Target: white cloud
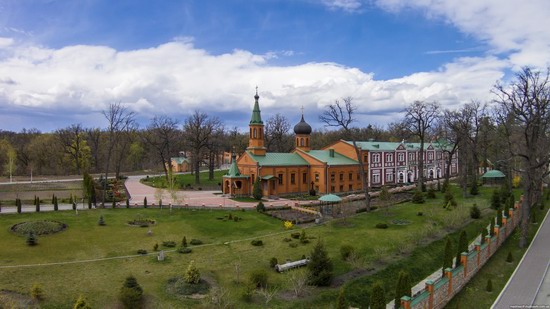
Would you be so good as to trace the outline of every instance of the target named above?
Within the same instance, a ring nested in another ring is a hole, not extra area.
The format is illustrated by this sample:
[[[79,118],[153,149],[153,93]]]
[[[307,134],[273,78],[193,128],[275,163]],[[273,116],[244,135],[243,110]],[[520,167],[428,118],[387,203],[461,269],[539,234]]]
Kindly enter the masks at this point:
[[[528,1],[514,0],[419,0],[412,1],[403,0],[376,0],[377,4],[384,9],[395,12],[408,9],[418,9],[424,11],[428,17],[443,19],[465,33],[473,36],[487,43],[492,49],[492,54],[511,53],[509,58],[514,67],[524,66],[547,67],[550,63],[550,28],[546,26],[550,17],[550,1],[544,0],[532,0]]]
[[[358,11],[361,9],[362,5],[362,1],[360,0],[322,0],[322,3],[326,6],[331,9],[338,9],[343,10],[349,12],[353,12]]]
[[[2,49],[6,48],[10,46],[14,43],[14,40],[12,38],[0,37],[0,49]]]
[[[414,100],[437,100],[447,105],[454,105],[476,99],[489,99],[491,86],[500,78],[507,63],[494,57],[478,58],[460,58],[433,72],[422,72],[391,80],[375,80],[373,74],[332,63],[309,63],[292,66],[276,66],[269,63],[269,55],[256,55],[244,50],[237,50],[223,55],[213,55],[194,46],[187,40],[167,43],[153,48],[125,51],[118,51],[109,47],[80,45],[54,49],[35,46],[23,46],[12,49],[12,54],[0,60],[0,105],[16,108],[23,107],[52,112],[85,114],[102,110],[111,102],[124,102],[142,117],[149,118],[156,114],[168,114],[182,117],[195,109],[218,113],[228,111],[243,113],[243,118],[247,118],[253,103],[254,86],[259,85],[262,110],[267,114],[281,111],[291,119],[301,105],[315,114],[327,104],[346,96],[352,96],[364,115],[396,112]],[[372,122],[379,122],[376,118],[372,116]]]

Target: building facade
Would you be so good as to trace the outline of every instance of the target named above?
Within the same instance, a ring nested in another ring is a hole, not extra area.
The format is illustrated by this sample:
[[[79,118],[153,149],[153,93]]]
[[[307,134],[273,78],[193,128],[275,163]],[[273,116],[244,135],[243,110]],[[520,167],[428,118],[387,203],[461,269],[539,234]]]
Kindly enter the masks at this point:
[[[253,111],[249,126],[249,145],[245,152],[237,159],[234,153],[230,168],[227,174],[223,176],[223,193],[231,195],[252,195],[253,184],[258,180],[264,196],[273,196],[293,194],[302,194],[314,189],[318,194],[339,193],[349,193],[361,191],[362,185],[359,160],[362,160],[367,177],[369,187],[376,187],[397,185],[401,183],[413,183],[419,176],[418,163],[419,143],[398,143],[367,141],[358,141],[359,157],[351,141],[340,140],[320,150],[311,150],[310,143],[311,126],[305,122],[303,112],[300,122],[294,126],[295,140],[295,149],[290,153],[268,153],[264,143],[264,127],[259,106],[259,97],[256,92]],[[446,169],[445,148],[436,143],[426,143],[424,154],[424,173],[427,179],[433,179],[444,176]],[[451,166],[451,175],[456,175],[458,170],[458,161],[455,154]]]

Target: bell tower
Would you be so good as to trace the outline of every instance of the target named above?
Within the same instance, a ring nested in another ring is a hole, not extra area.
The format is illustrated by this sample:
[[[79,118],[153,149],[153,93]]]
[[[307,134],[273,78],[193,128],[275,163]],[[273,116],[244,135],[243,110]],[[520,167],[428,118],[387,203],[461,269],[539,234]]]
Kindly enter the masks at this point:
[[[296,124],[294,128],[295,136],[295,145],[296,149],[301,149],[299,150],[307,151],[311,150],[310,141],[310,135],[312,131],[311,127],[304,119],[303,106],[302,108],[302,112],[301,121],[297,124]]]
[[[254,155],[264,156],[266,153],[266,149],[264,145],[264,126],[263,122],[261,118],[261,114],[259,106],[259,102],[258,87],[256,87],[255,101],[253,110],[251,118],[249,125],[249,144],[247,150],[251,152]]]

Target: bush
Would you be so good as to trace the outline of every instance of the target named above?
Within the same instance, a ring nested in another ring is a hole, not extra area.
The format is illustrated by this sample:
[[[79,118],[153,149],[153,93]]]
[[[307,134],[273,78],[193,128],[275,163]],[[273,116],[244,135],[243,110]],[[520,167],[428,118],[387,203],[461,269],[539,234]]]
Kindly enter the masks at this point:
[[[170,248],[175,247],[176,247],[176,242],[174,241],[163,241],[162,244],[162,246]]]
[[[425,202],[424,195],[422,191],[418,190],[416,190],[413,195],[412,200],[413,203],[417,204],[421,204]]]
[[[441,192],[443,192],[444,193],[448,191],[450,183],[449,185],[449,181],[445,180],[441,188]]]
[[[144,197],[144,201],[143,202],[144,208],[147,208],[147,199],[148,198]]]
[[[260,178],[261,177],[257,177],[256,180],[253,185],[253,198],[257,200],[261,200],[263,195],[261,187]]]
[[[273,257],[269,260],[269,262],[270,268],[274,268],[278,263],[278,262],[277,258]]]
[[[490,279],[488,279],[486,287],[486,291],[490,293],[490,291],[491,293],[493,289],[492,284],[492,280]]]
[[[180,247],[177,251],[178,253],[187,254],[191,253],[192,251],[192,249],[187,247]]]
[[[318,241],[311,253],[310,263],[307,265],[308,279],[308,284],[316,286],[327,286],[331,283],[333,276],[333,265],[324,246],[322,242]]]
[[[473,219],[479,219],[481,216],[481,212],[477,204],[473,204],[473,205],[470,209],[470,217]]]
[[[423,212],[419,212],[418,211],[417,216],[423,216]]]
[[[289,247],[294,248],[298,247],[298,244],[296,243],[289,243]]]
[[[305,230],[302,230],[300,234],[300,238],[299,238],[301,243],[305,244],[309,243],[309,241],[306,236]]]
[[[249,281],[252,286],[256,288],[263,288],[267,287],[268,279],[268,275],[266,271],[262,269],[252,271],[249,275]]]
[[[33,246],[37,245],[37,239],[33,231],[31,231],[27,236],[26,240],[26,244],[29,246]]]
[[[493,192],[491,200],[491,208],[495,210],[500,208],[501,204],[501,198],[499,190],[495,189]]]
[[[123,286],[120,291],[119,298],[125,308],[131,309],[136,308],[141,308],[141,304],[143,293],[141,286],[137,282],[134,276],[130,276],[125,279]]]
[[[263,241],[261,240],[252,240],[251,243],[251,245],[256,246],[263,246]]]
[[[455,199],[453,194],[452,194],[451,190],[447,190],[445,193],[444,198],[443,208],[447,208],[450,206],[456,207],[457,205],[457,203]]]
[[[379,282],[378,282],[373,285],[370,295],[370,308],[373,309],[384,309],[386,308],[386,304],[385,293],[381,283]]]
[[[32,299],[37,300],[39,301],[44,299],[44,292],[42,286],[39,284],[35,283],[32,287],[30,291],[30,292]]]
[[[146,255],[148,253],[147,250],[143,249],[138,249],[137,252],[137,254],[144,255]]]
[[[287,237],[283,238],[283,242],[289,242],[292,240],[289,238],[285,238]]]
[[[512,263],[514,261],[513,256],[511,251],[509,251],[507,256],[506,261],[508,263]]]
[[[255,288],[253,285],[249,284],[247,284],[243,290],[241,296],[241,298],[243,301],[248,303],[252,301],[252,298],[254,294],[254,290]]]
[[[436,192],[433,186],[430,186],[429,190],[427,192],[427,198],[431,199],[435,199],[436,197]]]
[[[201,279],[200,272],[196,266],[195,265],[193,260],[192,260],[189,265],[184,275],[184,279],[186,283],[193,284],[197,284],[199,283]]]
[[[75,302],[72,308],[75,309],[92,309],[92,308],[88,303],[85,297],[81,294]]]
[[[315,189],[310,189],[309,191],[309,195],[312,196],[316,196],[316,192]]]
[[[293,232],[295,233],[291,233],[291,238],[298,239],[300,238],[301,233],[299,232]]]
[[[154,247],[153,245],[153,249],[154,251],[158,251],[158,247],[159,247],[158,243],[155,243]]]
[[[193,245],[200,245],[204,243],[201,240],[197,239],[191,239],[190,244]]]
[[[256,207],[256,210],[259,212],[265,212],[265,207],[263,203],[263,202],[260,201],[260,203],[259,201]]]
[[[474,196],[479,194],[478,183],[477,184],[477,179],[473,181],[471,185],[470,192],[471,195],[475,195]]]
[[[182,247],[186,247],[188,246],[187,241],[185,235],[182,240],[181,245]]]
[[[386,229],[388,228],[388,224],[384,223],[377,223],[375,227],[379,229]]]
[[[347,260],[355,251],[355,249],[353,246],[345,244],[340,247],[340,253],[341,257],[343,260]]]
[[[107,225],[106,224],[104,220],[104,218],[101,214],[100,218],[99,216],[98,225],[103,226]]]

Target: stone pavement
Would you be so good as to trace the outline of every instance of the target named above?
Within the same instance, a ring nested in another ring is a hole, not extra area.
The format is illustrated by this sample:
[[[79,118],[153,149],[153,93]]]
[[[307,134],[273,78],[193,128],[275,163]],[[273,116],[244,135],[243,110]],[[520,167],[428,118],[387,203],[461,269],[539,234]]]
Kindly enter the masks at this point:
[[[518,308],[550,308],[550,275],[548,271],[550,260],[550,248],[549,244],[550,234],[550,221],[547,213],[536,235],[522,259],[503,290],[491,308],[499,309]]]

